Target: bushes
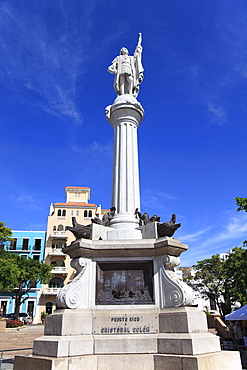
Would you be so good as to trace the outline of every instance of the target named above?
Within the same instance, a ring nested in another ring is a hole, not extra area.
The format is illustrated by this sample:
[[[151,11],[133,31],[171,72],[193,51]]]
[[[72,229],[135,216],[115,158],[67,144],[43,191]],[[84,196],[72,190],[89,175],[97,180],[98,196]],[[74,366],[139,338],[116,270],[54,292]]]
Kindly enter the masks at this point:
[[[22,321],[18,320],[7,320],[6,323],[6,328],[13,328],[21,326],[25,325],[24,324]]]

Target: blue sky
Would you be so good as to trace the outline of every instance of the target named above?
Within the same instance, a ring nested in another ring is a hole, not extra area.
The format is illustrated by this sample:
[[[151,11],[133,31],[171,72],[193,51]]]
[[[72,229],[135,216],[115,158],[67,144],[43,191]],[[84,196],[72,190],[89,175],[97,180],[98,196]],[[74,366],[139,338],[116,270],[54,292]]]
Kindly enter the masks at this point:
[[[242,0],[160,0],[156,1],[80,0],[0,0],[0,111],[2,160],[0,165],[1,181],[0,189],[1,219],[15,230],[45,230],[50,203],[65,201],[64,186],[87,186],[91,188],[91,202],[110,208],[113,136],[113,129],[105,119],[105,107],[114,101],[113,76],[107,73],[107,68],[122,46],[126,46],[132,54],[136,45],[139,31],[143,33],[143,61],[145,76],[138,98],[145,110],[145,117],[138,130],[142,212],[160,215],[163,222],[169,221],[172,213],[177,213],[177,222],[183,223],[175,236],[191,248],[181,256],[183,266],[189,266],[214,254],[224,252],[242,243],[247,237],[247,213],[236,211],[234,196],[246,197],[246,171],[247,55],[247,2]]]

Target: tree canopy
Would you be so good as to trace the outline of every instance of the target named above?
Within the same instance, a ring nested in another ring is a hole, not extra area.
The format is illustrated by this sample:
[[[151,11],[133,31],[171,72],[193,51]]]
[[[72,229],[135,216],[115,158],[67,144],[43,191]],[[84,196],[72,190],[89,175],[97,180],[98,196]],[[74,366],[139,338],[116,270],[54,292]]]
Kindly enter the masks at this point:
[[[52,270],[52,266],[46,265],[45,263],[13,253],[4,250],[0,250],[0,291],[9,292],[12,297],[15,301],[15,314],[17,319],[19,317],[19,313],[20,305],[29,297],[29,293],[32,288],[36,287],[36,283],[37,284],[42,281],[46,283],[51,276],[50,271]]]
[[[0,222],[0,246],[3,246],[5,242],[11,240],[12,233],[12,229],[8,227],[7,227],[6,223],[2,222]]]
[[[235,247],[226,260],[221,259],[219,255],[215,255],[208,259],[197,262],[197,264],[193,266],[195,273],[194,277],[189,278],[191,285],[203,295],[214,301],[219,309],[221,316],[224,316],[231,312],[231,307],[234,302],[238,301],[243,305],[247,304],[246,292],[247,290],[247,250],[242,247]]]
[[[235,197],[234,199],[236,200],[237,206],[238,206],[237,211],[239,211],[243,210],[247,212],[247,198],[243,198]]]

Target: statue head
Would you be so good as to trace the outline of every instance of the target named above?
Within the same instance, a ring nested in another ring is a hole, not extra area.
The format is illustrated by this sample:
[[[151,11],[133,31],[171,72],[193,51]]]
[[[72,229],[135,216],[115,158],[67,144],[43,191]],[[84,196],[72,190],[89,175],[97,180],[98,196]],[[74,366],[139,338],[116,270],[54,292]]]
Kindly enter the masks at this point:
[[[122,49],[121,47],[120,54],[121,55],[128,55],[129,53],[127,48],[123,47]]]

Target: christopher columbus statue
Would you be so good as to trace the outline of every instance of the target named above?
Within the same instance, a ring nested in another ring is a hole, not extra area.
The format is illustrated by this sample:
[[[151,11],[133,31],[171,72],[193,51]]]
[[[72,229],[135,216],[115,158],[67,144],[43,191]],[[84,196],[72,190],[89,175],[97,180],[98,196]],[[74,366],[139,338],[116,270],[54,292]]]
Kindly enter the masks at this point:
[[[115,74],[114,88],[118,95],[130,94],[137,98],[139,90],[139,86],[142,81],[144,77],[142,72],[144,71],[141,60],[142,56],[142,49],[141,43],[143,34],[139,33],[139,39],[133,56],[129,56],[128,48],[123,47],[120,51],[120,55],[115,58],[112,63],[108,68],[108,72]]]

